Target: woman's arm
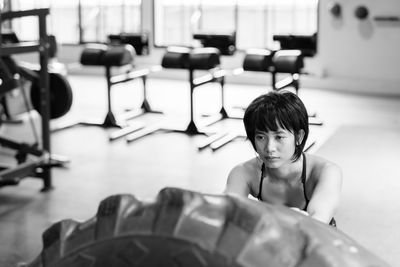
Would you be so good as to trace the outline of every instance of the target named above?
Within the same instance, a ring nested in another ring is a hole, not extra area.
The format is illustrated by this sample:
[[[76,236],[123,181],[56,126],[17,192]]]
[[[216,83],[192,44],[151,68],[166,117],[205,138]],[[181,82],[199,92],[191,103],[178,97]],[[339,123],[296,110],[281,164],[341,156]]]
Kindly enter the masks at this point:
[[[226,186],[225,191],[226,194],[233,194],[245,197],[248,197],[251,191],[251,188],[249,182],[247,178],[249,174],[246,174],[245,168],[242,163],[233,168],[229,174],[228,177]]]
[[[329,223],[334,215],[339,203],[341,191],[342,181],[342,173],[339,167],[335,164],[326,162],[322,166],[317,168],[315,171],[316,184],[309,204],[307,210],[310,216],[322,222]]]

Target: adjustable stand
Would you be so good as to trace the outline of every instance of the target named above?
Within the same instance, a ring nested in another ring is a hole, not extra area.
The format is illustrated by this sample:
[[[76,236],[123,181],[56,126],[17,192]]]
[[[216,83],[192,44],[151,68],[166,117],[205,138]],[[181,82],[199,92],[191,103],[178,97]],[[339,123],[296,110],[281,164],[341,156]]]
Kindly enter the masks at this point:
[[[103,122],[95,122],[87,121],[71,123],[68,123],[64,125],[60,125],[56,128],[52,129],[52,131],[56,131],[76,126],[76,125],[95,126],[99,126],[105,128],[117,127],[121,129],[111,133],[109,137],[110,141],[114,140],[121,137],[138,130],[145,126],[142,124],[133,124],[126,126],[126,122],[121,124],[115,115],[112,110],[111,98],[111,94],[112,86],[121,83],[127,82],[139,78],[142,80],[143,86],[143,95],[144,99],[141,105],[141,110],[138,112],[128,112],[123,115],[125,121],[133,118],[139,116],[143,115],[146,113],[162,113],[159,111],[154,111],[151,107],[147,100],[146,89],[146,84],[147,76],[150,72],[150,69],[132,70],[127,73],[113,76],[111,74],[111,66],[106,66],[105,70],[105,74],[107,82],[107,112]]]
[[[190,104],[190,121],[186,131],[189,134],[198,134],[205,133],[199,131],[194,121],[194,112],[193,108],[194,104],[194,89],[198,87],[207,83],[214,82],[219,82],[221,87],[222,100],[222,104],[221,109],[218,115],[210,118],[208,122],[204,125],[207,126],[213,124],[223,119],[228,117],[227,113],[224,107],[224,84],[225,72],[222,70],[217,70],[212,72],[212,74],[207,75],[194,79],[194,69],[189,69],[190,95],[191,95]]]
[[[212,82],[218,82],[221,86],[221,108],[217,116],[208,117],[207,122],[204,126],[208,126],[222,120],[230,118],[225,108],[225,97],[224,92],[225,76],[227,75],[227,71],[219,69],[220,62],[219,58],[220,52],[217,48],[207,47],[192,50],[184,47],[170,47],[164,56],[161,64],[164,68],[181,69],[185,69],[189,71],[190,101],[190,120],[187,126],[183,129],[177,129],[160,124],[151,126],[127,136],[127,142],[131,142],[145,136],[160,130],[165,130],[179,132],[183,132],[190,135],[201,134],[210,134],[205,131],[200,129],[194,120],[194,90],[200,86]],[[214,135],[207,138],[203,141],[201,146],[207,146],[229,133],[225,132]],[[197,78],[194,77],[194,70],[206,70],[210,73]]]
[[[297,95],[300,87],[299,77],[300,79],[300,70],[303,66],[302,56],[300,52],[294,51],[273,51],[262,49],[256,50],[246,55],[243,65],[243,70],[262,72],[270,72],[272,79],[272,89],[278,91],[288,87],[293,87]],[[201,143],[198,147],[202,149],[208,146],[213,150],[217,149],[238,137],[246,137],[245,133],[237,132],[233,133],[220,134],[209,137],[209,142]],[[323,122],[315,118],[315,114],[309,117],[309,124],[319,126],[323,125]],[[284,73],[291,75],[284,79],[277,81],[277,74]]]
[[[197,145],[199,150],[209,147],[213,150],[216,150],[238,137],[246,136],[242,134],[237,132],[231,133],[233,132],[224,131],[222,132],[218,132],[211,135],[206,138]],[[224,88],[226,72],[221,70],[225,74],[222,78],[221,85],[222,89],[221,94],[221,103],[220,118],[217,120],[207,125],[210,125],[222,120],[227,119],[243,119],[240,117],[235,117],[229,116],[225,108],[225,103]],[[241,69],[237,69],[231,74],[236,75],[243,71]]]
[[[191,135],[206,134],[206,131],[199,129],[194,120],[194,90],[198,87],[205,84],[212,82],[216,82],[220,83],[223,93],[225,71],[219,70],[212,70],[212,72],[203,76],[194,79],[194,69],[189,69],[190,98],[190,120],[187,126],[183,129],[178,129],[159,124],[148,127],[127,136],[127,142],[131,142],[136,140],[142,137],[153,133],[162,130],[177,132],[182,132]],[[210,118],[204,126],[207,126],[215,123],[225,117],[226,119],[227,115],[223,105],[220,112],[218,116]]]
[[[272,77],[272,84],[273,90],[274,90],[278,91],[288,87],[292,87],[296,90],[295,91],[297,95],[300,87],[299,77],[300,79],[300,74],[298,73],[291,73],[290,76],[286,77],[286,78],[279,81],[278,82],[276,78],[277,72],[275,71],[271,71]],[[323,122],[322,121],[317,119],[316,116],[316,112],[309,114],[309,125],[322,126]]]
[[[143,101],[140,107],[140,112],[129,112],[125,117],[125,121],[148,113],[162,114],[162,112],[153,110],[150,105],[147,99],[146,84],[147,79],[147,75],[150,73],[150,69],[141,69],[143,70],[130,71],[129,73],[115,76],[111,77],[109,69],[106,73],[107,78],[108,82],[108,89],[109,93],[108,96],[108,100],[109,114],[111,110],[110,96],[111,86],[119,83],[123,83],[138,78],[142,78],[143,88]],[[120,127],[123,128],[112,133],[111,133],[109,137],[110,141],[120,138],[138,130],[145,126],[141,124],[136,125],[131,125],[124,127]]]
[[[293,87],[295,90],[296,94],[298,94],[299,88],[299,73],[291,73],[289,77],[286,78],[279,81],[277,81],[276,77],[277,73],[274,69],[271,73],[272,75],[272,84],[273,90],[274,90],[278,91],[288,87]]]

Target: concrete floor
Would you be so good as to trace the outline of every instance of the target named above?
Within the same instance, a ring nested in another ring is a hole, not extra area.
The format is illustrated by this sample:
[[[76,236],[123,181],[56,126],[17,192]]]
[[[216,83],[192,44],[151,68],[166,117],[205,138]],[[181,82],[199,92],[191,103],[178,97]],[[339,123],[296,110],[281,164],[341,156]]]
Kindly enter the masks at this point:
[[[0,188],[0,266],[14,266],[18,262],[31,260],[41,251],[41,233],[56,221],[67,218],[83,221],[96,214],[98,202],[111,194],[130,193],[143,200],[154,198],[159,190],[165,187],[179,187],[217,195],[223,191],[228,172],[236,164],[255,155],[249,144],[242,137],[215,151],[208,149],[198,151],[195,145],[203,140],[204,136],[190,136],[180,133],[171,133],[159,132],[128,144],[123,138],[110,143],[107,135],[114,130],[97,127],[78,126],[52,134],[52,152],[69,157],[71,163],[65,168],[56,168],[52,170],[54,190],[46,193],[40,193],[42,182],[37,179],[25,179],[17,186]],[[400,98],[371,96],[362,96],[354,94],[305,88],[300,90],[300,96],[310,111],[315,111],[324,122],[322,127],[315,126],[311,127],[311,136],[316,142],[309,153],[318,153],[319,149],[339,128],[347,125],[394,129],[400,127]],[[153,108],[164,111],[165,115],[148,115],[137,118],[133,121],[149,124],[171,118],[174,123],[185,126],[188,118],[189,87],[187,83],[180,81],[148,79],[148,98]],[[69,76],[75,97],[72,109],[66,116],[52,123],[56,124],[68,120],[95,118],[101,120],[105,117],[106,99],[105,81],[102,77],[92,76]],[[400,256],[395,252],[399,247],[395,235],[389,236],[371,237],[375,240],[383,239],[391,241],[385,243],[391,249],[378,249],[379,245],[365,242],[369,237],[359,237],[357,232],[347,231],[364,225],[350,227],[352,219],[339,212],[337,218],[345,233],[359,241],[394,266],[400,261]],[[118,85],[113,91],[113,102],[116,113],[130,107],[138,107],[140,103],[141,89],[139,81],[134,81],[128,84]],[[245,106],[254,98],[267,90],[260,86],[231,85],[228,81],[226,88],[226,107]],[[220,95],[217,85],[207,85],[196,92],[196,117],[199,121],[200,114],[218,112]],[[214,129],[225,129],[242,130],[240,121],[233,120],[229,122],[217,124]],[[385,222],[393,218],[380,218]],[[352,146],[344,142],[343,146]],[[399,132],[394,133],[400,138]],[[8,129],[2,129],[3,133]]]

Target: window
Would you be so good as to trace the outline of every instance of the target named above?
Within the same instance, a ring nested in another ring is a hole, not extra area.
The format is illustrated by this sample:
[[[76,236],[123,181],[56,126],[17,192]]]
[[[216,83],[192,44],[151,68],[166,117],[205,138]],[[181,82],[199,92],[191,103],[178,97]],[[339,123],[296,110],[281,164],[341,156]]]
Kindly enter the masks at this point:
[[[190,1],[186,0],[155,0],[155,44],[160,46],[177,45],[191,46],[194,42],[192,36],[195,32],[230,33],[235,30],[235,4],[236,0],[226,0],[222,1],[208,0],[194,0]]]
[[[178,45],[194,45],[192,34],[198,31],[216,33],[227,33],[236,32],[237,42],[238,49],[244,49],[253,47],[276,48],[278,44],[273,39],[273,35],[312,35],[317,32],[317,28],[318,0],[226,0],[222,1],[208,0],[155,0],[155,44],[159,46]]]
[[[69,1],[61,0],[52,0],[50,7],[50,13],[48,27],[48,33],[56,35],[57,42],[62,43],[68,43],[72,44],[75,43],[79,43],[79,19],[77,11],[77,8],[79,4],[79,0],[67,0]]]
[[[274,49],[279,48],[277,43],[273,41],[273,35],[312,35],[317,32],[317,28],[318,0],[271,0],[267,1],[257,0],[238,0],[238,21],[237,46],[243,48],[255,47],[262,48],[269,48]]]
[[[201,15],[198,22],[197,29],[199,31],[209,32],[216,33],[231,33],[235,31],[235,24],[236,0],[214,1],[216,0],[202,0],[200,8]]]
[[[141,29],[141,19],[140,15],[141,1],[137,0],[125,1],[127,0],[99,0],[95,1],[81,1],[81,16],[82,42],[106,42],[108,34],[116,34],[124,32],[139,32]]]
[[[24,10],[38,8],[50,8],[50,14],[48,17],[47,29],[49,34],[55,34],[59,43],[70,43],[74,44],[86,42],[107,42],[107,34],[126,32],[139,32],[141,29],[141,0],[93,0],[89,1],[77,0],[11,0],[11,11]],[[12,28],[21,40],[32,40],[37,39],[38,34],[37,19],[28,17],[12,21]],[[30,26],[35,24],[35,27]]]
[[[39,35],[38,30],[38,17],[22,17],[22,18],[11,20],[11,26],[12,30],[16,32],[17,35],[20,40],[37,40]],[[38,1],[20,0],[17,1],[11,1],[10,7],[12,12],[13,11],[26,10],[30,9],[41,8],[49,8],[49,1]],[[47,22],[49,22],[49,17],[47,17]],[[26,26],[29,25],[29,27]]]
[[[198,10],[199,1],[175,0],[156,0],[155,3],[155,44],[164,46],[171,45],[191,45],[192,35],[198,15],[200,14]]]

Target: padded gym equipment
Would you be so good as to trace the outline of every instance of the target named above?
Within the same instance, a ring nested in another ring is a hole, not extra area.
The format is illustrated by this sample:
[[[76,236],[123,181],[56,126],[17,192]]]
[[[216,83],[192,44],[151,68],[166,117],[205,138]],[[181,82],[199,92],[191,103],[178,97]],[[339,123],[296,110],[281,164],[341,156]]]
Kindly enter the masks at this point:
[[[59,166],[64,166],[68,159],[52,154],[44,149],[39,148],[38,141],[35,130],[33,130],[36,139],[34,143],[30,144],[23,142],[19,142],[6,138],[0,136],[0,146],[8,148],[14,153],[15,164],[5,167],[0,165],[0,187],[12,185],[18,185],[23,178],[30,177],[38,177],[43,179],[44,185],[43,191],[51,190],[51,180],[45,180],[44,172],[52,167]],[[26,110],[29,110],[28,100],[24,90],[21,85],[22,76],[26,79],[31,79],[33,74],[36,79],[36,85],[31,87],[31,92],[35,90],[34,97],[40,97],[40,90],[38,85],[40,77],[37,73],[31,70],[26,70],[22,67],[17,65],[15,61],[9,56],[4,56],[0,58],[0,79],[2,82],[0,85],[0,110],[4,112],[6,104],[4,100],[6,93],[12,90],[20,89],[24,98],[26,106]],[[64,99],[59,103],[51,102],[50,106],[58,105],[52,115],[68,112],[71,102],[67,109],[64,105]],[[62,80],[61,84],[56,83],[59,87],[64,88],[66,81]],[[40,111],[40,101],[37,101],[36,109]],[[32,117],[29,117],[31,125],[33,125]],[[0,127],[3,119],[1,116],[0,121]],[[69,87],[68,93],[72,93]],[[68,96],[72,100],[72,94]],[[54,99],[49,100],[54,102]]]
[[[134,48],[130,44],[116,45],[90,44],[85,47],[81,53],[80,62],[82,65],[89,66],[101,66],[105,67],[105,74],[107,82],[107,113],[103,122],[102,123],[92,122],[80,122],[71,124],[67,124],[57,130],[68,128],[77,125],[88,125],[106,127],[117,127],[122,129],[112,133],[109,136],[110,141],[117,139],[144,127],[143,124],[128,124],[125,122],[119,122],[113,112],[111,102],[111,94],[112,86],[117,84],[127,82],[139,78],[142,80],[143,86],[143,94],[144,98],[140,112],[131,112],[128,114],[124,114],[125,120],[148,113],[160,113],[160,112],[152,110],[146,98],[146,82],[147,76],[151,71],[148,69],[134,69],[133,66],[134,60],[136,53]],[[116,67],[126,67],[130,68],[127,72],[122,74],[114,75],[111,74],[111,68]]]
[[[149,46],[149,34],[146,32],[141,32],[139,33],[130,33],[112,34],[108,35],[108,38],[109,44],[114,45],[130,44],[135,50],[137,55],[147,55],[150,53]]]
[[[300,86],[299,81],[301,71],[304,66],[302,52],[299,50],[279,50],[274,53],[272,60],[273,64],[272,72],[271,70],[272,76],[272,86],[274,90],[281,90],[290,86],[295,88],[297,95]],[[282,74],[289,74],[288,78],[278,81],[277,80],[277,73]]]
[[[232,55],[235,53],[236,49],[236,32],[232,32],[232,33],[227,34],[223,34],[201,33],[197,33],[193,34],[193,39],[198,40],[199,40],[203,47],[212,47],[216,48],[220,51],[221,55]]]
[[[163,56],[161,66],[165,68],[176,69],[189,69],[189,56],[191,52],[191,49],[186,47],[168,47],[166,51]]]
[[[4,79],[3,88],[10,90],[21,86],[19,79],[15,78],[21,76],[25,79],[30,81],[32,84],[30,88],[30,101],[34,109],[38,111],[41,115],[40,91],[39,82],[40,76],[38,66],[31,64],[23,64],[22,62],[18,64],[15,61],[8,57],[3,57],[0,64],[5,64],[0,70],[0,76],[5,76],[1,73],[7,69],[11,72],[9,73],[10,79]],[[56,119],[61,117],[69,111],[72,105],[73,99],[73,95],[71,87],[66,77],[62,74],[55,72],[49,70],[49,93],[50,119]]]
[[[302,50],[294,49],[273,51],[266,49],[249,49],[246,53],[243,63],[243,69],[246,71],[250,71],[267,72],[271,73],[271,83],[273,90],[281,90],[289,87],[293,87],[297,95],[300,87],[300,76],[304,67],[304,55]],[[312,125],[323,125],[321,121],[314,119],[315,115],[312,115],[309,122]],[[276,77],[280,74],[287,74],[287,77],[278,81]]]
[[[8,32],[3,32],[1,33],[2,41],[3,44],[13,44],[20,43],[20,40],[14,31],[6,31]],[[47,35],[48,41],[48,54],[49,58],[55,58],[57,55],[57,50],[58,52],[56,37],[53,35]]]
[[[48,64],[48,53],[49,45],[46,27],[46,18],[49,13],[49,8],[42,8],[40,9],[36,9],[17,11],[2,12],[0,17],[1,23],[5,21],[12,20],[24,17],[36,17],[38,22],[36,32],[38,33],[35,41],[16,44],[3,44],[0,37],[0,48],[2,57],[1,60],[5,57],[10,57],[15,54],[28,53],[37,53],[39,56],[40,72],[41,101],[41,110],[43,111],[41,117],[41,146],[45,156],[46,163],[53,161],[54,157],[51,153],[51,147],[49,125],[50,121],[49,110],[49,103]],[[44,186],[42,190],[47,191],[52,188],[52,183],[51,164],[39,169],[34,169],[40,171],[40,174],[35,177],[41,177]],[[19,166],[13,170],[5,170],[9,176],[30,176],[25,171],[27,166]],[[5,173],[0,173],[0,178],[3,174]],[[21,174],[23,171],[25,174]]]
[[[165,68],[178,69],[201,70],[210,70],[219,66],[220,65],[220,61],[219,57],[220,53],[218,49],[209,47],[207,48],[198,48],[192,49],[184,47],[169,47],[163,57],[162,61],[161,66]]]
[[[299,50],[283,50],[273,51],[266,49],[248,49],[243,62],[243,69],[247,71],[268,72],[272,74],[272,86],[274,90],[280,90],[287,87],[292,86],[294,87],[297,94],[299,89],[299,76],[304,65],[302,52]],[[277,82],[277,74],[291,74],[288,78],[281,81]]]
[[[108,48],[108,46],[103,44],[91,44],[86,46],[83,50],[81,54],[80,59],[81,64],[86,65],[91,65],[95,66],[104,65],[103,55]]]
[[[189,267],[319,267],[349,266],[360,267],[388,267],[390,266],[339,230],[315,220],[283,206],[276,206],[248,199],[225,195],[207,195],[192,191],[175,188],[166,188],[160,191],[154,202],[142,202],[130,194],[113,195],[100,202],[96,215],[92,218],[82,223],[71,219],[60,221],[54,224],[42,234],[43,248],[38,258],[23,266],[32,267],[76,267],[80,266],[107,267],[111,266],[164,267],[182,266]]]
[[[302,72],[304,65],[304,56],[301,50],[293,49],[295,50],[279,50],[274,53],[272,60],[273,64],[272,73],[272,86],[274,90],[281,90],[288,87],[293,87],[296,91],[297,95],[300,87],[300,76]],[[310,125],[315,125],[319,126],[323,125],[323,122],[315,118],[317,114],[312,114],[308,116],[310,117],[309,122]],[[281,80],[277,81],[277,74],[282,74],[280,73],[289,74],[289,76]]]
[[[49,72],[50,104],[50,118],[53,119],[59,118],[65,115],[70,109],[72,105],[73,101],[73,96],[71,87],[68,81],[64,75],[54,72]],[[40,107],[40,90],[38,78],[35,78],[32,84],[30,93],[30,97],[32,105],[39,113],[41,112]]]
[[[62,74],[55,71],[48,70],[49,76],[49,93],[50,119],[56,119],[65,115],[71,108],[73,100],[73,93],[70,84],[65,75]],[[39,66],[33,64],[29,64],[21,62],[17,63],[9,57],[3,57],[2,61],[4,62],[11,71],[13,76],[12,80],[6,80],[5,86],[11,89],[16,88],[21,86],[19,79],[14,78],[22,76],[21,77],[31,82],[30,93],[30,102],[35,110],[36,110],[41,114],[40,90],[39,81],[40,79]]]
[[[105,45],[96,44],[92,45],[89,45],[83,49],[80,60],[81,65],[94,66],[104,66],[106,71],[107,89],[107,106],[108,108],[106,116],[102,124],[93,123],[89,123],[89,125],[95,125],[105,127],[116,127],[123,128],[123,126],[118,123],[116,118],[112,110],[111,101],[111,90],[113,84],[111,74],[111,67],[119,67],[127,65],[132,65],[134,60],[135,52],[134,48],[130,45],[125,45],[111,46]],[[144,79],[143,76],[147,75],[147,71],[143,75],[139,75],[131,78],[140,78]]]
[[[5,44],[12,44],[19,43],[20,41],[18,37],[15,32],[11,31],[5,31],[1,33],[2,43]]]
[[[210,47],[205,47],[207,48],[201,48],[193,49],[190,54],[189,57],[189,69],[198,70],[209,70],[218,67],[220,64],[220,53],[218,49]]]
[[[267,49],[250,49],[246,51],[245,57],[243,61],[243,69],[246,71],[269,72],[272,70],[273,64],[272,59],[274,52],[274,51]]]
[[[61,73],[52,70],[50,63],[48,69],[49,74],[50,114],[50,119],[60,118],[68,112],[72,106],[73,96],[71,87],[65,75]],[[30,89],[30,99],[33,107],[41,114],[40,91],[39,83],[40,77],[40,66],[22,62],[15,62],[11,57],[2,57],[2,64],[8,65],[0,67],[0,72],[4,72],[8,69],[11,73],[8,76],[16,74],[21,75],[26,79],[32,82],[32,85]],[[1,33],[3,43],[8,44],[18,44],[20,41],[15,32],[8,32],[6,33]],[[54,35],[48,35],[49,48],[48,49],[49,58],[55,58],[57,55],[57,42]],[[4,86],[9,87],[9,89],[15,88],[20,86],[19,81],[13,77],[4,80]],[[7,75],[4,73],[4,75],[0,74],[0,76]]]
[[[234,54],[236,50],[236,32],[232,32],[227,34],[222,34],[208,33],[202,32],[204,33],[197,33],[193,34],[193,40],[199,40],[201,44],[204,48],[212,47],[218,49],[221,55],[226,56],[230,56]],[[223,140],[229,140],[233,134],[229,132],[225,131],[226,132],[220,132],[213,134],[197,145],[198,149],[209,147],[213,150],[215,150],[227,143]],[[223,84],[222,84],[221,89],[221,109],[219,113],[221,118],[215,121],[227,119],[242,119],[238,117],[229,116],[225,108],[225,92]],[[244,71],[240,68],[236,69],[229,73],[227,70],[223,70],[224,76],[229,75],[236,75]],[[222,79],[222,83],[226,81]]]
[[[194,89],[200,86],[212,82],[217,82],[221,85],[222,93],[222,107],[220,112],[217,117],[209,119],[207,125],[212,124],[227,116],[223,101],[224,97],[223,93],[225,72],[219,68],[220,62],[220,53],[218,49],[210,47],[206,48],[196,48],[192,49],[187,47],[168,47],[163,57],[161,66],[166,69],[184,69],[189,71],[190,97],[190,120],[186,128],[182,129],[177,129],[163,125],[149,127],[140,131],[131,134],[127,136],[127,141],[131,142],[145,136],[160,130],[165,130],[183,132],[191,135],[200,134],[204,134],[205,132],[199,129],[194,120]],[[195,79],[194,72],[199,70],[207,71],[208,73]]]
[[[302,50],[281,50],[275,51],[267,49],[247,49],[243,62],[243,71],[266,72],[271,73],[271,83],[273,90],[281,90],[288,87],[293,87],[298,95],[300,85],[299,80],[301,72],[304,66],[303,55]],[[224,136],[209,146],[214,150],[217,149],[226,144],[239,137],[246,137],[245,133],[229,133]],[[322,125],[323,123],[319,120],[315,119],[313,114],[309,121],[309,125]],[[277,81],[277,76],[281,74],[288,74],[286,78]],[[314,144],[312,141],[305,149],[309,149]],[[214,138],[214,136],[210,136],[210,138]]]
[[[273,72],[274,71],[278,73],[284,73],[295,74],[295,73],[299,74],[304,66],[303,57],[303,53],[299,50],[279,50],[274,53],[272,61],[274,68]]]
[[[81,54],[80,61],[81,65],[96,66],[103,66],[110,67],[117,66],[122,66],[130,64],[133,64],[135,53],[134,48],[130,45],[125,45],[111,46],[99,44],[90,44],[84,48]]]
[[[273,38],[274,41],[278,41],[280,44],[280,50],[299,50],[301,51],[303,56],[306,57],[312,57],[316,54],[317,50],[317,33],[310,35],[274,35]]]

